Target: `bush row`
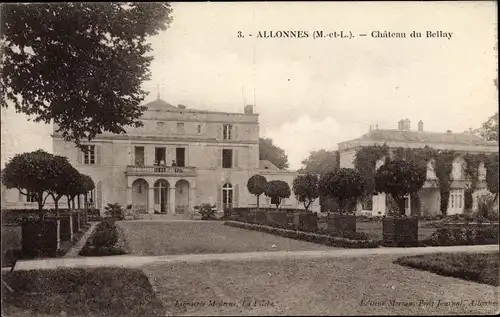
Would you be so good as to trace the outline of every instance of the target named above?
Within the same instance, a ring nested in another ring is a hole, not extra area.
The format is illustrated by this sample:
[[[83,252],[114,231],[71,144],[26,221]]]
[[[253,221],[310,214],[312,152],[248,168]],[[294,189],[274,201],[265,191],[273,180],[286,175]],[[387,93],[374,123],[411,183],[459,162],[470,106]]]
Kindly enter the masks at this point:
[[[499,232],[499,228],[496,226],[491,226],[486,228],[472,228],[468,227],[464,228],[438,228],[429,238],[422,241],[422,244],[426,246],[443,246],[466,245],[498,244]]]
[[[342,237],[336,237],[329,235],[317,233],[299,231],[281,228],[277,228],[269,226],[232,221],[226,221],[224,224],[229,226],[269,233],[288,238],[323,244],[329,246],[348,248],[374,248],[378,247],[378,242],[373,240],[353,240]]]
[[[94,232],[80,252],[79,254],[83,256],[98,256],[119,255],[126,254],[125,250],[124,250],[118,245],[119,241],[118,229],[117,229],[114,218],[106,218],[98,224]]]

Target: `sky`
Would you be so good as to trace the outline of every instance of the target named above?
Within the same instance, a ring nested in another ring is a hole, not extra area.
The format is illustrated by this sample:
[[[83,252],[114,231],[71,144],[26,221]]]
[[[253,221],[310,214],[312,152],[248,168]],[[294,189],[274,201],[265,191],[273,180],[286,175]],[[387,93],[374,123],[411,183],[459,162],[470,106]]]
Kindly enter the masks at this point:
[[[151,80],[142,85],[150,93],[145,102],[155,100],[159,92],[162,99],[172,104],[183,104],[191,108],[243,113],[244,104],[254,104],[259,117],[261,136],[270,138],[287,153],[291,169],[298,169],[311,151],[321,149],[335,150],[339,142],[357,138],[373,127],[395,129],[400,119],[409,118],[415,130],[419,120],[424,121],[424,130],[442,132],[449,130],[459,132],[478,127],[498,110],[498,91],[492,82],[497,75],[497,29],[496,2],[373,3],[338,2],[242,3],[172,3],[174,20],[167,30],[150,39],[152,46]],[[2,108],[2,166],[13,154],[40,148],[51,151],[51,126],[27,121],[27,117]],[[301,31],[308,31],[308,38],[257,38],[258,31]],[[353,39],[311,38],[314,30],[353,32]],[[407,38],[372,38],[372,31],[406,32]],[[426,38],[426,31],[452,33],[451,38]],[[409,38],[411,31],[422,32],[422,38]],[[238,31],[242,32],[244,38],[237,38]],[[368,35],[360,38],[360,32]]]

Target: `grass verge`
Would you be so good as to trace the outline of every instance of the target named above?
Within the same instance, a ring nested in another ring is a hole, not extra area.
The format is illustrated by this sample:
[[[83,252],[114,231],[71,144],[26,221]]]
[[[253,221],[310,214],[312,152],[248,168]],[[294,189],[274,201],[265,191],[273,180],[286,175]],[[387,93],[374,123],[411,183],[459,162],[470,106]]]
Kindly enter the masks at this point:
[[[450,276],[495,286],[499,286],[499,253],[468,254],[464,253],[454,254],[434,254],[411,256],[398,258],[395,263],[405,266],[428,271],[445,276]]]
[[[4,292],[3,296],[2,315],[10,316],[12,312],[24,312],[28,315],[36,315],[45,314],[57,316],[65,312],[67,316],[83,315],[90,316],[155,316],[162,315],[163,308],[160,300],[155,297],[153,289],[147,278],[141,270],[135,269],[113,268],[96,268],[90,269],[73,268],[69,269],[20,271],[15,271],[2,277],[15,291],[14,293]]]

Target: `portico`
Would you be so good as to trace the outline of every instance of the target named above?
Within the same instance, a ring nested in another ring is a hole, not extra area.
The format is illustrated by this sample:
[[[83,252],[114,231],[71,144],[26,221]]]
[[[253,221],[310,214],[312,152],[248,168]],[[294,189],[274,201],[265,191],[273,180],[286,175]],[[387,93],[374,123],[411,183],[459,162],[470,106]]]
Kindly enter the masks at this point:
[[[155,213],[188,215],[193,209],[195,205],[195,196],[196,186],[195,177],[151,176],[127,176],[127,205],[132,205],[132,209],[138,212],[151,214]]]

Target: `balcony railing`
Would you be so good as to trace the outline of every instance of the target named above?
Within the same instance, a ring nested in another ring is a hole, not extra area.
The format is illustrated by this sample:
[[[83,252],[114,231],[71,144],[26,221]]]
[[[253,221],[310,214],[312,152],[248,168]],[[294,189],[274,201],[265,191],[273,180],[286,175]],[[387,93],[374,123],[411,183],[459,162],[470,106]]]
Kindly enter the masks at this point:
[[[137,166],[129,165],[127,167],[126,174],[132,176],[150,175],[187,176],[196,176],[196,168],[194,167],[165,166]]]

